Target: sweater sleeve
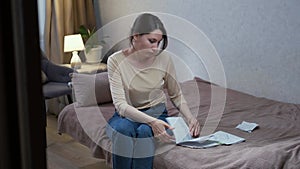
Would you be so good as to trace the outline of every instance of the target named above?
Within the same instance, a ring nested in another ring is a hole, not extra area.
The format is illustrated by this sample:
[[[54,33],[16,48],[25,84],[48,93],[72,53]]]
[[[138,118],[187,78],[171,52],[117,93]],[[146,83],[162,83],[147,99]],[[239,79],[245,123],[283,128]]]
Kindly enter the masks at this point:
[[[123,116],[124,114],[124,112],[128,105],[125,97],[125,93],[122,82],[120,69],[118,67],[118,63],[114,57],[109,57],[108,60],[107,65],[110,88],[112,96],[113,102],[115,106],[115,107],[119,113],[119,114]]]
[[[170,58],[167,64],[165,79],[165,86],[167,90],[171,100],[177,108],[178,107],[183,103],[187,103],[186,102],[182,94],[182,92],[179,84],[177,81],[176,76],[176,72],[174,66],[174,65],[171,59]]]
[[[168,62],[167,67],[165,79],[165,86],[168,92],[170,98],[173,103],[187,119],[189,119],[193,116],[192,115],[189,108],[188,109],[187,103],[182,93],[182,91],[178,82],[176,78],[176,71],[173,63],[171,57]]]

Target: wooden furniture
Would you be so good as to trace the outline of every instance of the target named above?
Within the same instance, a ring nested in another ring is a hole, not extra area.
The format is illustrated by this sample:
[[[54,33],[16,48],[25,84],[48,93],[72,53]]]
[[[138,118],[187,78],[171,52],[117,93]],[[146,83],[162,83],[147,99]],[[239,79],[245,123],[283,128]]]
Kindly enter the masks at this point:
[[[105,71],[107,70],[106,64],[104,63],[82,63],[81,68],[79,69],[75,69],[78,73],[91,74],[93,74]],[[71,68],[71,65],[69,64],[63,64],[63,66]]]

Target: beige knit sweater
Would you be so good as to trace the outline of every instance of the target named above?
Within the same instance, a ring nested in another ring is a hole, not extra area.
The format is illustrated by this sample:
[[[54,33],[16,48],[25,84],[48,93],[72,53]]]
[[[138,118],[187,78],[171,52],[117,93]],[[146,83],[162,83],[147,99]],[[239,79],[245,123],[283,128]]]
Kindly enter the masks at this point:
[[[176,79],[176,74],[172,60],[167,52],[163,52],[157,56],[151,66],[146,68],[140,69],[132,65],[122,51],[118,51],[108,58],[108,73],[111,91],[114,105],[120,115],[143,123],[148,123],[154,120],[153,117],[147,115],[138,110],[154,106],[160,103],[166,103],[166,98],[163,90],[166,88],[170,97],[172,102],[179,108],[180,108],[182,104],[187,104],[183,96],[179,85]],[[185,109],[181,111],[185,117],[189,117],[192,113]]]

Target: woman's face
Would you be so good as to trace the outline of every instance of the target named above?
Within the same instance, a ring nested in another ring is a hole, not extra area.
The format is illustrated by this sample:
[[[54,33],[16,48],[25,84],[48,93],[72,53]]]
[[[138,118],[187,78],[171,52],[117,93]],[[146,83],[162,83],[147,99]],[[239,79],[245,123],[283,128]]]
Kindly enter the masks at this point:
[[[145,52],[153,54],[158,52],[158,48],[160,41],[161,43],[162,37],[162,31],[161,31],[157,29],[148,34],[140,35],[135,35],[133,38],[133,45],[135,49],[139,51],[142,50]]]

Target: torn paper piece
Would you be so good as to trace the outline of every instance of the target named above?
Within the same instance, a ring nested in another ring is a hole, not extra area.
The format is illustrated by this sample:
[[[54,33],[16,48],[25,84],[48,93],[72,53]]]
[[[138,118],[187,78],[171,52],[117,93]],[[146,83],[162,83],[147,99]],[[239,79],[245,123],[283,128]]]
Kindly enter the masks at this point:
[[[236,128],[237,128],[243,131],[249,132],[249,133],[253,131],[254,129],[258,127],[258,124],[254,123],[250,123],[250,122],[243,121],[242,123],[236,126]]]

